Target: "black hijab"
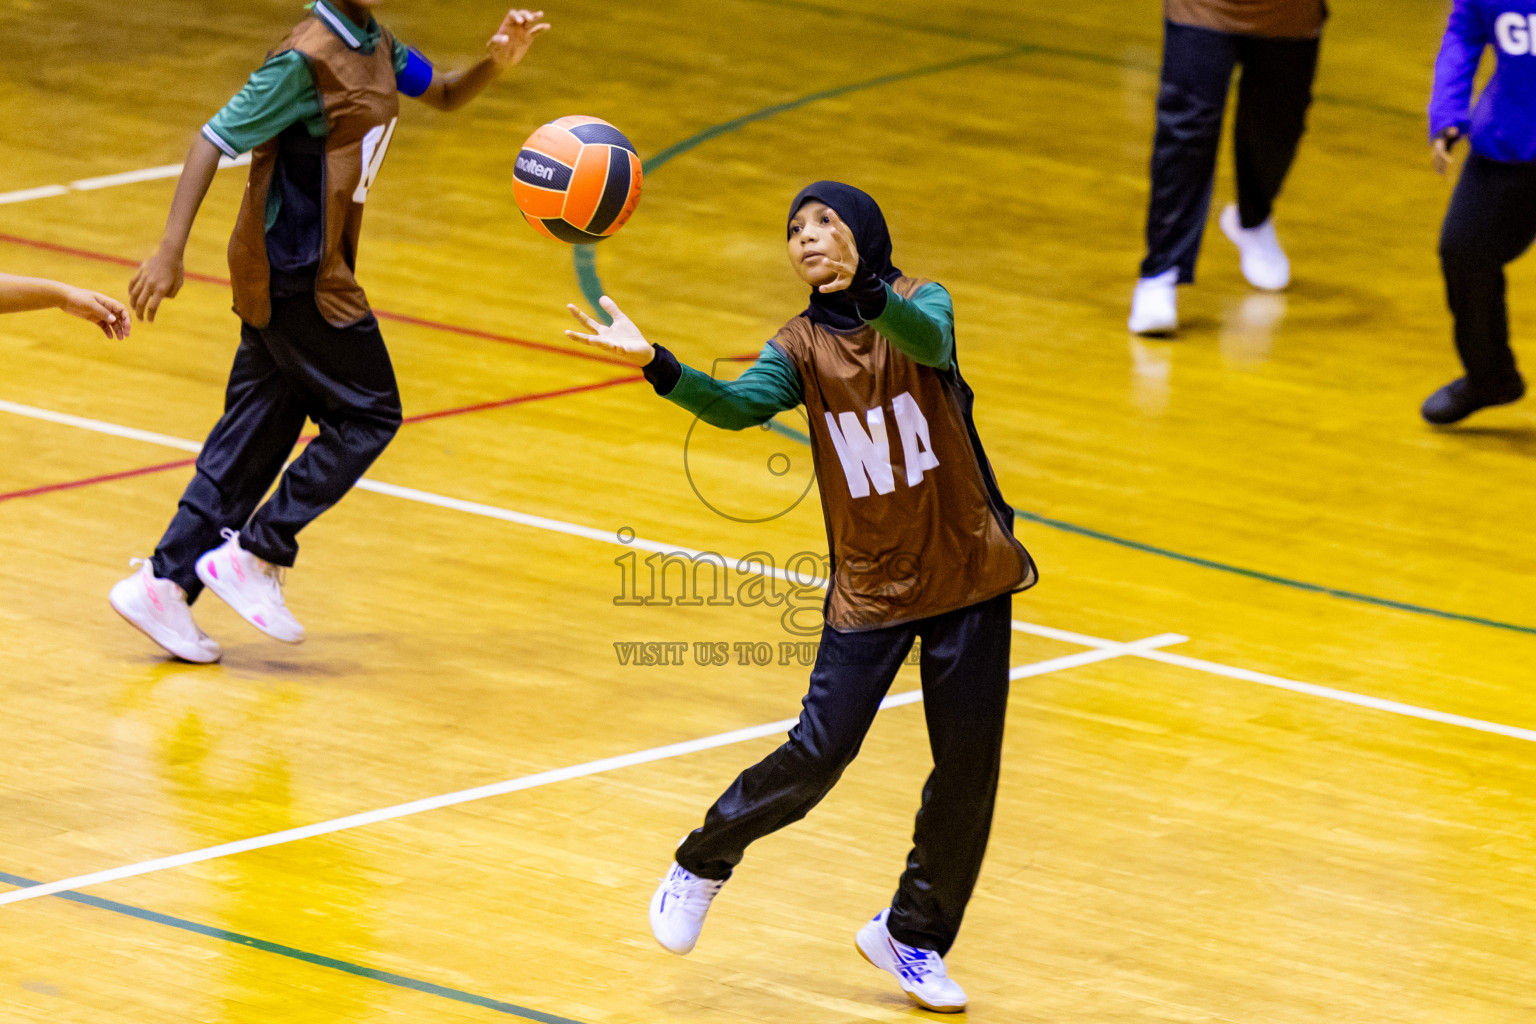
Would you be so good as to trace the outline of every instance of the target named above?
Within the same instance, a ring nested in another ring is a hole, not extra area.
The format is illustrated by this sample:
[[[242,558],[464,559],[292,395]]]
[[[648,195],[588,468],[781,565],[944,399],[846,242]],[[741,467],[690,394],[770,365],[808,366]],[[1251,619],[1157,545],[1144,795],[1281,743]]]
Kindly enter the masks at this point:
[[[814,322],[839,330],[850,330],[862,327],[865,321],[859,314],[860,299],[868,301],[872,294],[878,293],[881,307],[885,299],[881,282],[890,283],[901,277],[901,272],[892,263],[892,243],[883,213],[874,199],[862,190],[838,182],[820,181],[805,188],[794,198],[788,217],[789,222],[808,201],[818,201],[834,210],[854,235],[860,262],[854,281],[846,291],[824,293],[813,287],[809,305],[803,314]]]

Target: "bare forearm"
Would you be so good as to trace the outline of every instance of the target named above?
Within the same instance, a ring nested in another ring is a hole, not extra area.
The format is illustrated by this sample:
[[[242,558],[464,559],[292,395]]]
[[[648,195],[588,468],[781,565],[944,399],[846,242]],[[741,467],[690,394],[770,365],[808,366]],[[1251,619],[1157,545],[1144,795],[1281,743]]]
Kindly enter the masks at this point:
[[[0,313],[10,313],[59,307],[65,301],[66,286],[57,281],[0,274]]]
[[[462,108],[487,88],[502,73],[502,68],[492,59],[488,57],[467,69],[444,73],[440,109],[452,111]]]
[[[195,218],[217,172],[221,153],[200,134],[194,142],[181,173],[168,218],[162,245],[177,253],[184,251]]]

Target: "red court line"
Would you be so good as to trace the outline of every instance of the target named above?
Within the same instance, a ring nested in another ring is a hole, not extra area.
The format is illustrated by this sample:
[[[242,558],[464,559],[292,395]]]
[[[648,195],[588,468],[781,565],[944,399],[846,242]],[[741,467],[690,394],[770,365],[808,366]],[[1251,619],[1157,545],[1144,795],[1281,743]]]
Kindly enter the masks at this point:
[[[402,422],[407,424],[422,422],[470,413],[518,405],[533,401],[593,391],[644,380],[643,374],[634,373],[622,377],[545,392],[531,394],[406,417]]]
[[[375,310],[375,315],[380,319],[526,348],[532,350],[614,365],[627,366],[632,365],[619,358],[554,345],[384,310]],[[0,233],[0,242],[136,269],[141,262],[129,258],[66,246],[55,243]],[[184,275],[186,280],[229,287],[230,282],[223,278],[188,271]]]
[[[633,374],[602,381],[544,392],[530,394],[416,415],[403,419],[402,424],[410,424],[518,405],[540,400],[593,391],[643,380],[643,374]],[[0,494],[0,502],[86,487],[96,484],[137,477],[194,465],[197,459],[193,457],[135,469]],[[316,435],[307,435],[300,438],[301,443],[311,441]]]
[[[0,493],[0,502],[16,499],[36,496],[54,492],[75,489],[96,484],[131,478],[194,465],[197,459],[193,457],[171,462],[77,480],[41,486],[33,488],[5,493]]]

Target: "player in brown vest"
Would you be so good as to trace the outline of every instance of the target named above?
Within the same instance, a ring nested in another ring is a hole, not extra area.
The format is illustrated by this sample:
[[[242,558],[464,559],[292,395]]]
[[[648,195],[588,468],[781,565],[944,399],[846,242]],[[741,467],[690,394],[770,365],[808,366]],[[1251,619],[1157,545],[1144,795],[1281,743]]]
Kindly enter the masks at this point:
[[[194,218],[223,157],[253,151],[249,183],[228,249],[235,305],[243,324],[221,418],[203,445],[194,477],[153,557],[111,590],[110,603],[127,620],[174,655],[196,663],[218,661],[221,647],[195,625],[189,607],[206,585],[261,631],[295,644],[305,635],[283,600],[280,571],[295,564],[298,532],[347,493],[391,440],[402,418],[398,385],[376,320],[354,274],[364,205],[396,129],[399,92],[446,111],[461,107],[522,58],[537,35],[548,28],[539,12],[512,10],[488,44],[489,56],[465,71],[442,73],[379,25],[370,12],[381,0],[315,0],[309,16],[292,31],[233,100],[202,128],[182,171],[163,240],[129,285],[131,304],[140,318],[153,321],[161,301],[176,296],[183,282],[183,253]],[[283,471],[307,417],[319,424],[319,436]],[[281,473],[274,496],[261,501]]]
[[[571,306],[586,330],[567,333],[634,361],[659,393],[715,425],[740,430],[803,403],[808,414],[834,569],[825,608],[826,623],[800,720],[783,746],[737,779],[683,843],[650,904],[653,932],[664,947],[684,955],[695,946],[708,907],[752,842],[802,818],[828,793],[857,751],[913,641],[921,639],[921,676],[935,768],[924,789],[912,850],[893,903],[857,933],[857,946],[866,959],[893,974],[910,997],[931,1010],[959,1012],[967,999],[944,965],[980,869],[992,818],[1009,684],[1012,594],[1035,583],[1035,566],[1012,532],[1013,511],[1001,496],[971,419],[972,396],[955,363],[952,301],[941,285],[903,276],[891,263],[891,241],[880,209],[869,195],[843,184],[819,181],[794,198],[788,226],[789,260],[812,290],[809,308],[788,322],[738,381],[716,382],[648,341],[609,297],[601,301],[615,322],[605,327]]]

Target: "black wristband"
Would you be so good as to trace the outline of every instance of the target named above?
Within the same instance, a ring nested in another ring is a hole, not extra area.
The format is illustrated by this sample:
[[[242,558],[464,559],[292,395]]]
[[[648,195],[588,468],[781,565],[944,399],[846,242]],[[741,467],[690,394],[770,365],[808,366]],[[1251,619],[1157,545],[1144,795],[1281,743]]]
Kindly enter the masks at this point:
[[[673,353],[661,345],[654,345],[655,358],[643,368],[644,377],[653,387],[658,395],[664,397],[671,393],[681,379],[682,373],[682,366]]]
[[[854,306],[860,318],[867,322],[875,319],[884,313],[888,299],[885,283],[878,277],[861,261],[845,294],[847,298]]]

